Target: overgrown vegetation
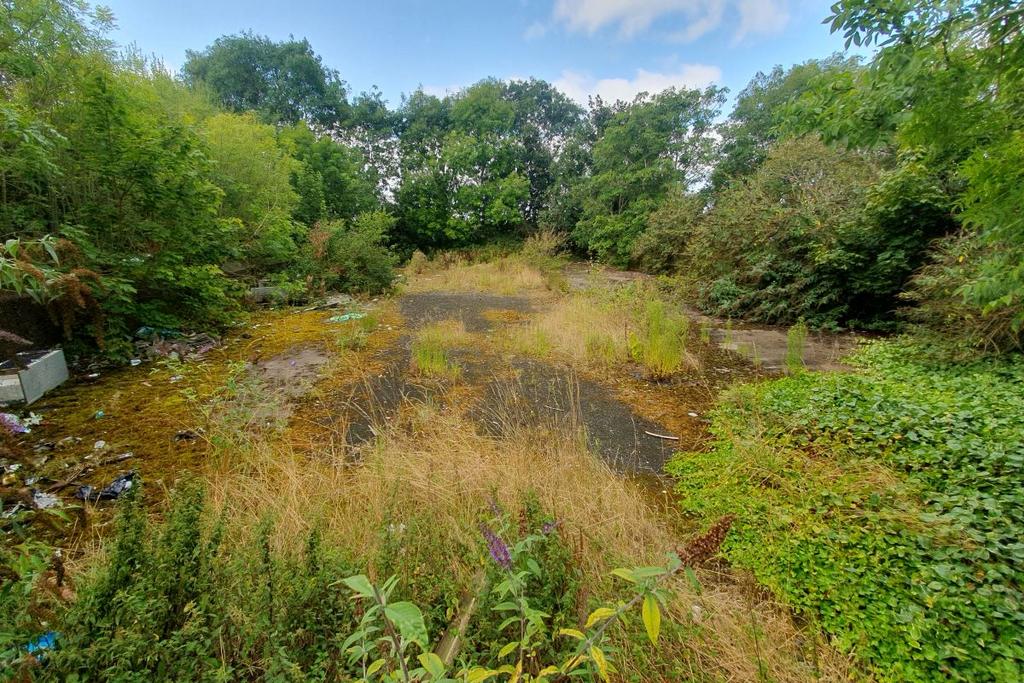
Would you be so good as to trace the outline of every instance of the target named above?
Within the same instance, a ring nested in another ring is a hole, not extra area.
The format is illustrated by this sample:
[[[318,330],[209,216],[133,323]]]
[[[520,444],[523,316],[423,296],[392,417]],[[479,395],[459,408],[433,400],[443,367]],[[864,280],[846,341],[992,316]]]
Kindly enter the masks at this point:
[[[392,111],[377,91],[354,95],[304,40],[273,41],[250,33],[221,37],[204,50],[191,52],[179,77],[132,54],[117,55],[103,35],[113,18],[65,0],[11,3],[3,47],[3,236],[29,241],[51,235],[66,240],[73,254],[55,265],[24,250],[23,263],[52,267],[92,298],[55,294],[67,312],[83,306],[95,310],[69,319],[68,333],[121,338],[137,323],[169,328],[227,325],[234,317],[241,283],[270,278],[332,288],[379,291],[390,286],[390,249],[401,255],[524,237],[541,229],[558,233],[572,250],[615,264],[686,274],[699,286],[701,306],[713,313],[788,325],[801,317],[811,326],[895,327],[897,309],[911,304],[908,319],[931,330],[955,329],[958,348],[1014,349],[1020,346],[1019,218],[1021,14],[1003,0],[939,3],[907,0],[886,11],[873,2],[840,2],[833,8],[832,27],[857,43],[880,45],[869,65],[839,55],[757,75],[740,94],[729,120],[714,128],[725,91],[675,89],[641,95],[631,102],[592,100],[586,112],[547,82],[485,80],[442,99],[417,90]]]
[[[65,512],[37,510],[38,476],[22,481],[7,455],[29,448],[14,418],[0,418],[4,549],[0,549],[0,676],[31,680],[561,680],[850,679],[851,669],[880,680],[1019,680],[1023,677],[1024,385],[1024,9],[1010,0],[840,0],[825,21],[851,44],[874,49],[868,60],[839,55],[756,74],[719,125],[725,90],[672,88],[610,103],[594,97],[585,109],[544,81],[487,79],[440,98],[418,89],[391,109],[378,90],[355,94],[304,38],[275,42],[252,32],[222,37],[189,55],[180,73],[112,45],[110,11],[75,0],[1,0],[0,5],[0,301],[43,312],[75,350],[127,359],[136,329],[225,330],[240,322],[248,288],[270,283],[283,304],[339,291],[378,296],[406,277],[411,291],[479,292],[528,298],[533,310],[492,309],[482,315],[501,325],[487,351],[559,362],[654,401],[686,385],[709,391],[762,363],[755,343],[733,344],[732,319],[786,326],[786,377],[731,388],[710,418],[711,444],[671,461],[678,499],[656,512],[639,489],[594,458],[581,431],[496,419],[488,436],[467,416],[468,334],[460,319],[438,320],[409,336],[407,366],[427,400],[402,401],[358,448],[326,393],[304,405],[318,419],[294,419],[252,369],[301,340],[377,371],[386,360],[370,358],[380,318],[296,313],[213,368],[186,369],[177,358],[149,375],[148,390],[109,398],[108,407],[137,409],[108,435],[152,426],[175,427],[190,406],[203,419],[208,450],[185,453],[174,439],[152,451],[181,471],[202,467],[207,481],[182,476],[168,506],[151,517],[136,486],[122,502],[113,534],[73,577],[34,531],[75,524]],[[851,372],[816,374],[804,362],[812,331],[851,328],[911,334],[868,346],[855,355]],[[570,293],[566,263],[573,256],[670,277]],[[671,417],[672,433],[643,435],[671,443],[702,443],[705,416],[689,409]],[[0,322],[0,341],[18,350],[41,341],[23,338],[13,316]],[[37,661],[24,656],[25,644],[54,628],[58,644]],[[678,510],[708,533],[680,550]],[[501,419],[523,409],[512,384],[493,393],[512,404],[488,407]],[[88,436],[104,410],[92,406],[66,425]],[[724,543],[717,580],[698,566]],[[163,381],[188,387],[156,406]],[[288,447],[304,420],[309,453]],[[685,303],[712,315],[695,330]],[[720,336],[752,364],[714,348]],[[544,406],[575,421],[578,409]],[[39,443],[40,461],[59,444]]]
[[[725,545],[730,561],[751,569],[758,578],[835,638],[842,649],[856,650],[884,680],[930,681],[940,677],[1009,681],[1018,679],[1024,669],[1024,651],[1014,634],[1024,626],[1021,609],[1022,505],[1021,498],[1024,364],[1017,358],[946,365],[920,356],[921,352],[898,342],[875,343],[857,356],[858,373],[800,373],[770,383],[739,387],[728,395],[714,417],[715,446],[708,452],[681,454],[671,465],[684,511],[710,519],[728,509],[738,512],[734,533]]]
[[[465,337],[466,331],[461,321],[442,321],[427,326],[421,329],[412,343],[411,351],[413,368],[418,372],[429,377],[444,377],[455,380],[461,373],[461,368],[451,357],[449,351],[461,339]]]

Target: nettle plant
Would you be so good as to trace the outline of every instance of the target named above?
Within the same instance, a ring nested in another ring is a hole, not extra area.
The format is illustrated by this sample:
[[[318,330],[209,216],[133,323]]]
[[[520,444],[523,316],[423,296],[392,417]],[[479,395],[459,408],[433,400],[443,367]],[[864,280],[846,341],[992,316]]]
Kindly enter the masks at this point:
[[[509,546],[490,523],[479,525],[498,579],[490,591],[496,602],[490,609],[504,617],[497,629],[507,639],[497,654],[498,661],[509,660],[492,668],[478,665],[450,666],[428,647],[430,642],[422,611],[410,601],[389,602],[399,580],[393,576],[377,587],[363,574],[342,581],[365,607],[358,627],[342,645],[352,665],[361,672],[361,680],[410,683],[415,681],[481,683],[489,680],[534,683],[557,680],[567,676],[607,679],[616,670],[608,657],[607,629],[639,605],[648,640],[657,645],[664,605],[670,595],[662,584],[685,566],[676,553],[668,553],[665,565],[615,569],[611,574],[627,582],[633,593],[629,599],[598,607],[589,614],[582,628],[551,628],[552,615],[536,608],[528,588],[533,580],[542,576],[542,567],[531,554],[557,527],[557,521],[546,522],[538,533],[530,534]],[[551,662],[536,662],[538,652],[548,651],[551,639],[571,639],[576,646],[557,650],[566,654]]]

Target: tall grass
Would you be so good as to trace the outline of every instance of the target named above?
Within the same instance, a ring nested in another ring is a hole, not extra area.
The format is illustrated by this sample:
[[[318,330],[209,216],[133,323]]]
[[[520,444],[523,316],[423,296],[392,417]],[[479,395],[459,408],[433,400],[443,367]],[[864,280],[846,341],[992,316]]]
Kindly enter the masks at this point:
[[[787,349],[785,361],[788,371],[793,374],[803,371],[805,369],[804,356],[806,341],[808,334],[808,327],[805,321],[801,319],[787,330]]]
[[[664,302],[655,299],[648,302],[641,319],[639,331],[630,335],[630,351],[633,358],[644,366],[654,378],[667,378],[686,366],[693,366],[696,362],[694,357],[687,353],[687,337],[689,333],[689,318],[668,310]]]
[[[506,249],[482,250],[475,254],[443,252],[428,261],[422,255],[411,260],[406,270],[417,277],[410,278],[410,291],[462,291],[495,293],[506,296],[565,291],[566,285],[562,270],[564,259],[557,254],[561,248],[561,239],[552,233],[542,232],[529,237],[516,252],[509,253]]]
[[[628,356],[626,345],[626,328],[628,313],[606,297],[602,298],[599,293],[571,294],[556,300],[539,312],[528,325],[510,328],[507,332],[509,345],[517,352],[544,358],[556,352],[576,363],[589,366],[606,367],[625,360]]]
[[[449,351],[453,346],[465,340],[467,334],[461,321],[446,320],[430,324],[421,328],[411,346],[412,367],[418,373],[425,376],[455,379],[461,375],[461,367],[450,358]]]

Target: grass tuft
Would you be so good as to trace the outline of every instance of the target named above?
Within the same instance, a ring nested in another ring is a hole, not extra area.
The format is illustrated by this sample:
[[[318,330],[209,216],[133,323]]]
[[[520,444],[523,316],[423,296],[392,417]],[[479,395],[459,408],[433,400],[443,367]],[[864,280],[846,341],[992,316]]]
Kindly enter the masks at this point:
[[[425,326],[419,332],[411,347],[412,366],[415,371],[424,376],[445,378],[454,380],[461,376],[461,367],[450,358],[449,352],[451,348],[466,339],[467,334],[461,321],[445,320]]]
[[[695,359],[688,353],[686,348],[689,331],[689,319],[684,316],[668,311],[662,301],[655,299],[647,303],[640,325],[640,331],[629,336],[630,355],[645,367],[654,378],[667,378],[685,366],[692,366],[696,364]]]

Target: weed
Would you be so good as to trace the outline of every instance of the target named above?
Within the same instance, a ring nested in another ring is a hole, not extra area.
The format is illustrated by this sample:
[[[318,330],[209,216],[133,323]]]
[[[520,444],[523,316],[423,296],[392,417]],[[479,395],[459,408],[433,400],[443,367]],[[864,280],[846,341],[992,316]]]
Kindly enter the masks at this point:
[[[413,369],[424,376],[456,379],[461,376],[461,367],[450,358],[449,351],[452,346],[465,338],[466,332],[462,323],[454,321],[444,321],[426,326],[420,330],[411,347],[412,363]]]
[[[379,318],[372,312],[368,312],[365,316],[350,323],[344,323],[336,338],[336,343],[339,348],[350,350],[361,350],[366,347],[369,337],[379,324]]]
[[[852,650],[883,680],[929,681],[954,677],[966,680],[1017,680],[1024,660],[1024,649],[1015,634],[1023,630],[1020,539],[1024,532],[1020,484],[1024,459],[1024,363],[1019,358],[939,365],[919,358],[914,346],[889,341],[870,345],[851,360],[862,368],[860,373],[799,373],[771,382],[734,389],[713,416],[714,447],[707,452],[685,454],[670,463],[686,512],[709,517],[736,510],[736,531],[724,547],[733,564],[750,568],[761,582],[818,623],[844,650]]]
[[[806,322],[801,319],[787,330],[787,341],[786,366],[789,372],[793,374],[803,371],[805,369],[804,358],[804,353],[806,340],[808,333],[808,328]]]
[[[678,371],[689,359],[686,350],[686,344],[689,327],[689,321],[686,317],[668,312],[664,303],[655,298],[647,304],[640,326],[640,332],[629,335],[630,351],[633,358],[639,362],[656,378],[666,378]]]

